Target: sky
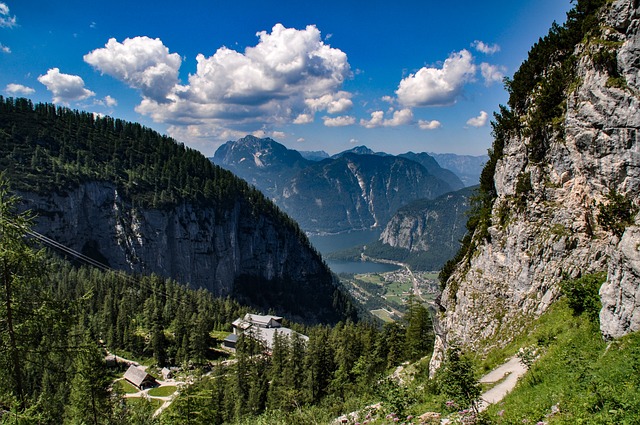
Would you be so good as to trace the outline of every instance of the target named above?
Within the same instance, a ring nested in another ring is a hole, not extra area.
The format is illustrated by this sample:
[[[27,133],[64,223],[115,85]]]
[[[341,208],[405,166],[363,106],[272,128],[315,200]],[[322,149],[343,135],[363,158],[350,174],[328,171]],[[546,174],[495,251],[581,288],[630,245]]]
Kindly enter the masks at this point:
[[[332,154],[361,145],[396,155],[407,151],[482,155],[492,144],[490,120],[500,104],[508,102],[502,79],[513,75],[534,43],[547,33],[553,21],[563,23],[571,5],[569,0],[490,0],[484,1],[382,0],[268,0],[128,1],[91,2],[72,0],[0,0],[0,94],[7,97],[27,97],[36,102],[50,102],[99,114],[139,122],[211,157],[223,142],[251,135],[270,137],[292,149],[304,151],[322,150]]]

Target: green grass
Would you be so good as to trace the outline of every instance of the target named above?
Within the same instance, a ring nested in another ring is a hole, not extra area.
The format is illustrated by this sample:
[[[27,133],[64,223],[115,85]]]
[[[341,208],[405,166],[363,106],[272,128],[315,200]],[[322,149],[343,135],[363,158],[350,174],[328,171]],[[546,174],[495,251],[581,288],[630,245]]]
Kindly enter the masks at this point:
[[[378,285],[384,285],[385,282],[384,279],[381,275],[377,274],[361,274],[355,276],[356,280],[360,280],[366,282]]]
[[[394,320],[386,310],[382,309],[378,309],[376,310],[372,310],[371,313],[385,322],[394,322]]]
[[[220,341],[223,341],[229,334],[231,332],[225,331],[212,331],[211,330],[210,335],[213,339]]]
[[[137,388],[129,382],[123,379],[118,381],[114,382],[114,387],[118,387],[121,392],[127,394],[131,394],[139,392],[139,389]]]
[[[575,318],[564,299],[555,305],[533,325],[530,332],[519,339],[522,346],[536,349],[540,354],[539,358],[513,391],[502,402],[490,407],[487,412],[491,420],[497,424],[546,422],[550,425],[555,424],[631,424],[640,423],[636,415],[640,410],[640,334],[636,333],[607,344],[601,337],[598,326],[583,315]]]
[[[176,391],[177,387],[175,386],[163,386],[159,387],[153,388],[148,391],[148,394],[153,397],[166,397],[171,395]]]
[[[158,409],[164,403],[162,400],[156,399],[150,398],[152,399],[145,399],[137,397],[133,397],[135,398],[127,398],[125,399],[127,404],[133,405],[145,403],[149,403],[151,406],[151,410],[154,411]]]

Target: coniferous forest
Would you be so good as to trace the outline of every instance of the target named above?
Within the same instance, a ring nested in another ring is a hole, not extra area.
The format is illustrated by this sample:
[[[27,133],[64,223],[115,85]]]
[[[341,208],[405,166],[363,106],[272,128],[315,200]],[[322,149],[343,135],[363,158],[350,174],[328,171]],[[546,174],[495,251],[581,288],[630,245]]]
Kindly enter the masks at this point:
[[[253,310],[229,298],[220,299],[205,290],[190,289],[180,283],[156,276],[125,274],[84,258],[49,250],[51,244],[41,245],[42,236],[32,230],[34,219],[29,212],[21,212],[20,200],[12,195],[14,190],[63,193],[88,180],[111,181],[136,205],[160,209],[186,200],[225,209],[240,195],[252,201],[254,210],[265,211],[303,236],[296,224],[248,184],[207,161],[202,155],[137,124],[45,104],[34,105],[27,99],[0,100],[0,167],[3,171],[0,196],[1,284],[0,333],[3,348],[0,352],[0,423],[82,423],[93,424],[166,422],[185,423],[185,409],[202,423],[229,423],[257,416],[266,411],[288,414],[297,409],[322,405],[327,414],[339,413],[347,400],[375,399],[379,380],[402,361],[418,359],[430,353],[433,338],[429,312],[417,302],[411,304],[405,323],[380,326],[366,320],[357,323],[349,320],[333,327],[287,324],[310,340],[278,338],[270,356],[262,355],[262,348],[241,337],[235,358],[219,349],[221,340],[231,329],[231,321]],[[148,403],[126,401],[117,382],[124,371],[119,367],[108,367],[104,359],[108,353],[131,358],[158,369],[167,366],[179,369],[185,378],[196,383],[182,391],[200,395],[181,398],[158,419],[152,419],[153,409]],[[203,392],[219,398],[202,397]]]
[[[185,392],[206,392],[210,397],[194,399],[188,397],[178,402],[162,419],[168,423],[183,423],[184,408],[199,417],[198,424],[231,422],[260,414],[266,409],[287,412],[302,406],[314,406],[331,399],[338,412],[343,403],[334,401],[371,394],[384,371],[406,360],[416,360],[430,352],[431,323],[426,309],[417,303],[412,304],[405,325],[391,324],[381,329],[367,322],[339,324],[335,327],[291,325],[298,331],[309,336],[308,343],[300,338],[276,338],[271,355],[263,355],[262,348],[249,339],[240,338],[235,361],[222,363],[226,355],[217,349],[216,331],[231,331],[230,323],[250,310],[229,299],[216,299],[207,291],[189,289],[177,283],[154,276],[134,276],[115,271],[73,265],[38,247],[30,229],[31,217],[15,212],[17,199],[11,196],[3,182],[0,199],[2,250],[0,254],[0,271],[3,278],[0,318],[3,349],[0,353],[0,406],[3,423],[152,423],[147,404],[127,404],[113,384],[122,370],[108,368],[104,360],[106,351],[147,361],[156,366],[178,366],[198,382]],[[209,379],[199,378],[208,371]]]

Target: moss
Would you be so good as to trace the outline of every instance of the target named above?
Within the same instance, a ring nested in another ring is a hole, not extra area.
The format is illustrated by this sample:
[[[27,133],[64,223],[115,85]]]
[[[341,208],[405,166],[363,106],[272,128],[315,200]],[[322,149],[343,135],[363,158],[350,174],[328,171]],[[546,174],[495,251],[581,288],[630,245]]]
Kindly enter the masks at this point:
[[[628,86],[627,82],[624,76],[620,76],[618,77],[609,77],[605,85],[608,88],[616,88],[620,89],[625,90]]]
[[[558,223],[557,223],[553,225],[552,225],[549,231],[551,234],[560,237],[568,237],[572,235],[572,233],[570,229],[563,225]]]

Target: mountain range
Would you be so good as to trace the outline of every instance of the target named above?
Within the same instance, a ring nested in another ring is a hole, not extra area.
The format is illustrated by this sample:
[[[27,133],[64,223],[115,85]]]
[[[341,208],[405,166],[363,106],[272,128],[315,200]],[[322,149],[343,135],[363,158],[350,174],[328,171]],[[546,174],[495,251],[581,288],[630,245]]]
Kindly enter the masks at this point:
[[[433,199],[445,193],[460,189],[466,186],[455,173],[440,166],[430,154],[411,152],[396,156],[373,151],[362,145],[329,157],[326,153],[316,152],[306,158],[300,152],[292,150],[269,138],[260,139],[250,135],[236,141],[227,142],[218,149],[211,161],[233,172],[260,190],[299,223],[303,230],[310,233],[333,233],[385,226],[398,209],[418,199]]]

